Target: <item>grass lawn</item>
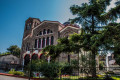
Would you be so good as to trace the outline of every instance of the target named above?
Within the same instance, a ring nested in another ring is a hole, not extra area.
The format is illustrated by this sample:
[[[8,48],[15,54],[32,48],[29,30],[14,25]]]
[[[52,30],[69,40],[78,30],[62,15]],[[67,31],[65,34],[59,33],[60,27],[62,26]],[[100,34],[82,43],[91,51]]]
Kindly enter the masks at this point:
[[[62,80],[77,80],[81,78],[86,79],[86,78],[90,80],[97,79],[95,78],[91,78],[83,77],[85,78],[78,76],[64,76],[63,75]],[[115,80],[120,80],[120,76],[113,76],[111,77]],[[98,75],[98,79],[97,77],[98,80],[103,80],[104,75],[103,77],[103,75]],[[56,80],[60,80],[60,78],[56,78],[58,79],[54,79]]]
[[[97,79],[95,78],[91,78],[90,76],[90,78],[78,76],[73,76],[65,75],[67,76],[63,76],[62,75],[61,80],[80,80],[80,78],[86,80],[87,79],[92,80],[103,80],[104,79],[104,75],[96,75],[99,77]],[[113,78],[115,80],[120,80],[120,76],[114,76],[114,75],[110,78]],[[54,80],[60,80],[60,76],[59,78],[55,78]],[[43,79],[45,78],[43,77],[42,77]],[[37,76],[37,78],[38,78],[38,77]]]
[[[112,78],[116,80],[120,80],[120,76],[112,76]]]

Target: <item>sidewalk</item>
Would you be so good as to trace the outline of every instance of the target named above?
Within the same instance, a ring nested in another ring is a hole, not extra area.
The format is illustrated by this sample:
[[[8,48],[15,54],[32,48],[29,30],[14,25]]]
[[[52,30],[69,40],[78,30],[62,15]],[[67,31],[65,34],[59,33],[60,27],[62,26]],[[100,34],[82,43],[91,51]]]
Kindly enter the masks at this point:
[[[29,79],[15,77],[10,76],[0,75],[0,80],[27,80]],[[32,80],[32,79],[31,78],[31,80]]]

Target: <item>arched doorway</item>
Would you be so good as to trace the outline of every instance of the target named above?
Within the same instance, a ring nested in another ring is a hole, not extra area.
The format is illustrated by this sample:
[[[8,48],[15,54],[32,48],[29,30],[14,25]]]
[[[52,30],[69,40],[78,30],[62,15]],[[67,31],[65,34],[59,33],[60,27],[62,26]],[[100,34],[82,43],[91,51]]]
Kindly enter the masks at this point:
[[[32,56],[32,60],[37,60],[38,58],[38,54],[33,54]]]
[[[28,54],[26,54],[24,58],[24,65],[27,65],[30,61],[30,55]]]
[[[46,60],[46,58],[42,53],[40,56],[40,60]]]

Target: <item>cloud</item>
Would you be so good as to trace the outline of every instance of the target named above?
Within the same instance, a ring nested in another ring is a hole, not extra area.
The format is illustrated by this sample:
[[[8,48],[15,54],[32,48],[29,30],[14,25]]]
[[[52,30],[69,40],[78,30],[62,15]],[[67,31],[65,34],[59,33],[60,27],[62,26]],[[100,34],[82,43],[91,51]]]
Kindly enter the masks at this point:
[[[115,3],[117,0],[112,0],[110,4],[110,6],[108,6],[106,11],[108,12],[110,9],[115,7],[116,6]]]

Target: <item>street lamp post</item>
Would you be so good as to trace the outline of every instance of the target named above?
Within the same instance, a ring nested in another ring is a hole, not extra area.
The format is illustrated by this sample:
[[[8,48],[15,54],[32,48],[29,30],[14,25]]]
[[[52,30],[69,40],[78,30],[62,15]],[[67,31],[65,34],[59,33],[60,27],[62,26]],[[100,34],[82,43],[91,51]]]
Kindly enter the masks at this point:
[[[33,50],[35,50],[32,46],[32,49],[28,49],[32,52],[28,54],[30,54],[30,64],[29,75],[29,80],[30,80],[31,74],[31,70],[32,58]],[[39,52],[38,51],[36,52],[35,53],[35,54]]]
[[[30,64],[29,75],[29,79],[27,80],[30,80],[31,74],[31,70],[32,58],[33,50],[34,50],[32,46],[32,49],[28,49],[32,52],[27,54],[30,54]]]

